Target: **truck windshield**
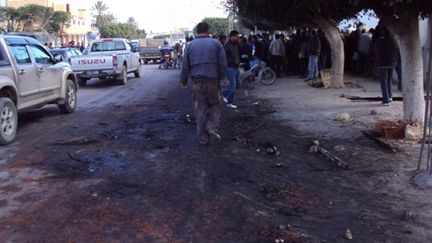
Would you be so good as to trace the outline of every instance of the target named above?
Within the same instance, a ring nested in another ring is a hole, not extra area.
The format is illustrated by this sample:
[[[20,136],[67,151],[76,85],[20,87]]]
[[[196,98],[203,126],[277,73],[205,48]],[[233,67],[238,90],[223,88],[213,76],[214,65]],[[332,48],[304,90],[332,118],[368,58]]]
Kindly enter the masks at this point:
[[[94,43],[92,47],[91,52],[97,52],[114,51],[119,51],[126,50],[126,48],[125,44],[121,41],[103,41],[105,42],[100,42]]]

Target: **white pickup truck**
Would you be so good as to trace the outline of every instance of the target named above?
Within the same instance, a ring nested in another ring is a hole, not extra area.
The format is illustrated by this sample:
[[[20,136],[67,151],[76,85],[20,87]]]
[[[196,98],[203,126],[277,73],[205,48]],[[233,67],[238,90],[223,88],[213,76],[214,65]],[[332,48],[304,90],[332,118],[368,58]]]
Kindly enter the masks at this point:
[[[127,75],[130,73],[134,73],[136,78],[141,77],[141,66],[140,61],[139,48],[134,48],[128,40],[119,38],[106,38],[97,40],[91,44],[87,55],[71,58],[71,63],[72,69],[75,73],[78,79],[78,84],[81,86],[85,86],[90,78],[98,78],[103,79],[110,78],[119,79],[124,84],[126,84],[128,80]]]

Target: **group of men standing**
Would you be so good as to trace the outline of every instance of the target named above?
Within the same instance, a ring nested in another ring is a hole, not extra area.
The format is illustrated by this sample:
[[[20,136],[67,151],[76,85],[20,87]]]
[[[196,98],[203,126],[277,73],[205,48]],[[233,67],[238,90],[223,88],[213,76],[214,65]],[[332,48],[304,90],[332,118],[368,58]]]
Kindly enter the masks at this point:
[[[183,88],[187,88],[189,79],[192,81],[192,85],[194,106],[197,125],[197,134],[199,143],[205,145],[209,143],[211,137],[221,141],[221,136],[218,131],[220,123],[220,111],[221,93],[223,98],[229,108],[238,108],[233,104],[236,91],[240,84],[240,75],[239,68],[241,60],[238,42],[240,37],[238,31],[231,31],[228,42],[224,45],[218,40],[211,38],[209,34],[209,24],[200,22],[197,26],[197,37],[192,41],[187,44],[184,54],[181,75],[181,84]],[[222,93],[220,83],[227,78],[229,81],[229,85],[223,88]]]

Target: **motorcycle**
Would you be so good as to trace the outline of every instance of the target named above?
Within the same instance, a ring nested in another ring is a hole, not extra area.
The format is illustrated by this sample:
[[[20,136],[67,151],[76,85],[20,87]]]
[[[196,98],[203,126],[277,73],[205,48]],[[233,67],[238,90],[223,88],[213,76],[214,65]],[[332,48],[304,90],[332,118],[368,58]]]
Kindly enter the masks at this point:
[[[245,70],[244,72],[241,72],[240,77],[241,82],[246,81],[252,82],[257,81],[264,85],[271,85],[274,83],[276,79],[276,75],[274,71],[269,67],[267,67],[265,63],[261,61],[256,61],[249,70]],[[242,64],[241,66],[242,68],[246,65]]]
[[[171,54],[164,54],[162,58],[162,62],[159,66],[159,69],[163,68],[166,69],[173,68],[173,59]]]

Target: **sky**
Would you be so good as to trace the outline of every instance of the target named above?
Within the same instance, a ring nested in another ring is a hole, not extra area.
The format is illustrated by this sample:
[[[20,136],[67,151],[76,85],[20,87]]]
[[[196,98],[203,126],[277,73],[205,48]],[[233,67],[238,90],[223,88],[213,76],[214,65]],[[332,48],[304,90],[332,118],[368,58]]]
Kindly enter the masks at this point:
[[[221,5],[221,0],[161,0],[157,1],[153,0],[143,0],[139,1],[135,0],[103,0],[109,7],[108,11],[114,14],[119,22],[125,22],[130,17],[134,17],[137,21],[140,27],[146,30],[147,33],[154,32],[167,32],[172,31],[176,28],[188,28],[192,29],[197,23],[205,17],[226,17],[227,14]],[[75,0],[71,1],[64,0],[60,0],[57,2],[70,2],[72,7],[76,7],[90,9],[96,1],[82,0]]]
[[[379,19],[378,19],[373,11],[363,11],[358,14],[358,19],[354,20],[350,20],[344,21],[341,22],[339,27],[344,28],[342,27],[346,27],[350,24],[353,25],[357,22],[362,22],[366,27],[371,28],[376,28],[377,24],[378,26]]]

